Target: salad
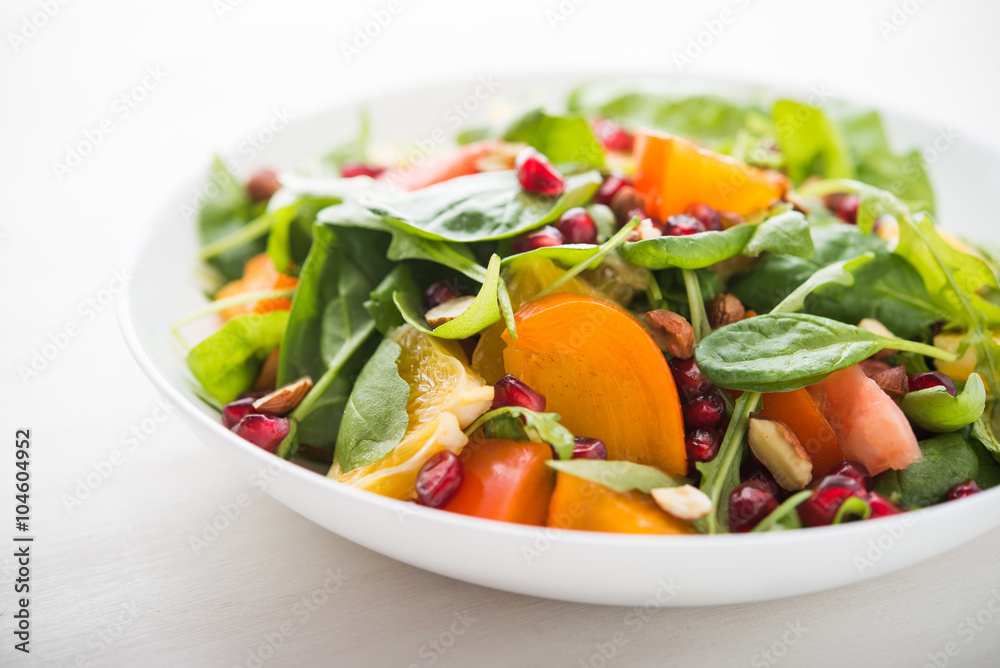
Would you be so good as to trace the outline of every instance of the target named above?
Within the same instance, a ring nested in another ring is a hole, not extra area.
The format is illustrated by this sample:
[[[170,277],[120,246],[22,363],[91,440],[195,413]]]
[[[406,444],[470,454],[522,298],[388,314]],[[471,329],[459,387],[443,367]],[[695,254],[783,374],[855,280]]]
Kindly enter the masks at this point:
[[[255,171],[244,184],[217,158],[199,215],[200,259],[212,275],[211,304],[175,327],[198,393],[235,434],[276,456],[325,469],[339,483],[449,512],[522,524],[604,532],[674,534],[781,531],[881,518],[972,495],[1000,483],[997,402],[990,390],[1000,386],[1000,256],[987,244],[962,240],[935,226],[933,192],[918,151],[900,155],[891,150],[878,114],[830,104],[820,108],[792,100],[746,104],[710,96],[678,98],[647,92],[610,93],[586,88],[574,92],[560,112],[536,108],[496,126],[468,130],[427,158],[375,161],[366,131],[301,172]],[[188,349],[180,328],[207,316],[221,321],[215,332]]]

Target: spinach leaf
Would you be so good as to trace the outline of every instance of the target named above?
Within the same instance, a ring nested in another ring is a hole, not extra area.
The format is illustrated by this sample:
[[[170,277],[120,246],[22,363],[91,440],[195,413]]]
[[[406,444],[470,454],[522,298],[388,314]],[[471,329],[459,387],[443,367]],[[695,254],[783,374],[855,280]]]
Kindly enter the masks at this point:
[[[599,172],[592,170],[566,176],[566,189],[561,196],[546,196],[527,192],[522,189],[513,171],[485,172],[456,178],[408,193],[385,194],[378,199],[368,198],[362,201],[374,214],[409,233],[432,239],[463,243],[493,240],[510,237],[553,221],[569,208],[586,205],[602,182]]]
[[[986,388],[980,375],[974,373],[969,378],[962,392],[953,398],[944,387],[935,387],[908,393],[902,398],[900,405],[909,420],[923,429],[937,433],[954,432],[982,418],[986,403]]]
[[[394,293],[412,295],[416,299],[420,299],[420,290],[413,278],[409,267],[404,264],[398,264],[371,293],[369,299],[364,302],[364,306],[373,319],[376,327],[383,335],[398,326],[403,324],[404,320],[393,299]]]
[[[790,391],[816,383],[835,371],[849,367],[884,349],[916,352],[939,359],[954,359],[953,355],[925,344],[885,337],[833,320],[799,313],[772,313],[740,321],[715,330],[699,344],[696,354],[699,367],[705,375],[720,387],[756,392],[775,392]]]
[[[801,529],[803,525],[796,508],[812,496],[812,490],[803,490],[789,497],[752,529],[750,533]]]
[[[814,251],[809,225],[802,214],[794,211],[788,211],[772,217],[761,223],[737,225],[726,230],[706,232],[685,236],[664,236],[625,244],[619,253],[629,262],[642,267],[657,270],[675,267],[686,269],[700,269],[741,254],[755,255],[767,251],[775,253],[809,257]]]
[[[408,424],[407,404],[410,392],[407,382],[399,376],[397,362],[402,350],[399,344],[386,337],[382,342],[360,372],[344,411],[336,441],[335,455],[343,473],[379,461],[389,454],[402,440]]]
[[[194,347],[187,355],[186,362],[191,372],[209,394],[223,404],[230,402],[251,388],[265,359],[281,342],[289,317],[288,311],[275,311],[265,314],[243,315],[231,319],[219,330]]]
[[[831,123],[821,109],[789,100],[779,100],[773,106],[773,115],[788,174],[794,182],[800,183],[810,176],[819,175],[828,178],[854,178],[853,164],[840,131]]]
[[[973,425],[970,432],[970,436],[984,447],[993,457],[1000,464],[1000,445],[987,419],[983,416],[978,419]]]
[[[306,196],[294,204],[270,213],[273,219],[267,239],[266,249],[278,272],[289,273],[294,266],[301,266],[305,261],[312,243],[313,229],[317,214],[320,210],[338,203],[339,199]]]
[[[561,460],[571,460],[575,443],[572,433],[559,423],[560,415],[553,413],[540,413],[521,407],[509,406],[492,410],[481,416],[466,429],[465,433],[470,436],[483,426],[497,438],[513,438],[517,440],[528,440],[551,445]]]
[[[971,478],[976,478],[978,471],[978,460],[972,447],[961,434],[951,433],[920,442],[923,459],[910,465],[902,471],[888,470],[875,477],[875,491],[888,498],[894,499],[914,508],[920,508],[944,501],[950,488]]]
[[[561,115],[550,115],[540,108],[529,112],[513,122],[503,134],[502,139],[511,142],[524,142],[534,147],[555,163],[580,163],[601,168],[604,164],[604,153],[585,118],[577,114]]]
[[[209,180],[212,187],[205,188],[206,198],[198,214],[198,225],[200,240],[203,246],[215,242],[239,230],[253,218],[254,209],[243,185],[239,183],[220,158],[216,155],[211,166]],[[241,277],[246,260],[264,251],[265,246],[263,239],[254,239],[250,242],[211,257],[206,260],[228,280],[235,280]]]
[[[820,288],[835,284],[850,287],[855,283],[854,272],[875,258],[873,253],[867,253],[861,256],[829,265],[817,271],[776,306],[773,310],[777,312],[786,313],[798,312],[804,309],[807,298]]]
[[[612,461],[581,459],[563,459],[547,461],[548,466],[558,471],[599,484],[621,493],[637,490],[647,494],[653,489],[668,487],[675,487],[687,484],[688,480],[672,477],[651,466],[642,465],[628,461]]]

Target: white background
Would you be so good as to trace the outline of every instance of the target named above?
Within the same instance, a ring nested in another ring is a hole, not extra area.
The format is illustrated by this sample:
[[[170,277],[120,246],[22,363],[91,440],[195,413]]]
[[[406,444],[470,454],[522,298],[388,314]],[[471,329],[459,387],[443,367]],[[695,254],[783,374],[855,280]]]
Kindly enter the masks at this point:
[[[30,426],[34,439],[32,650],[29,661],[11,648],[12,558],[0,547],[0,665],[256,665],[253,656],[264,646],[265,665],[914,665],[989,665],[1000,650],[1000,619],[967,634],[963,621],[1000,602],[1000,532],[894,576],[834,592],[750,606],[645,612],[553,602],[491,591],[416,570],[360,548],[304,520],[228,473],[175,417],[166,420],[131,452],[122,436],[153,416],[157,397],[123,348],[111,306],[86,306],[111,284],[123,241],[140,215],[173,183],[207,161],[213,150],[233,146],[280,107],[296,114],[398,87],[445,79],[541,71],[649,70],[826,88],[837,95],[908,110],[999,146],[1000,4],[985,1],[847,0],[828,3],[775,0],[688,2],[565,1],[563,20],[553,25],[546,11],[559,12],[558,1],[402,0],[390,23],[350,63],[340,47],[388,1],[330,2],[247,0],[51,2],[51,19],[36,18],[46,2],[7,0],[0,11],[0,189],[0,264],[5,302],[2,315],[0,521],[11,517],[13,432]],[[189,539],[244,491],[253,501],[208,548],[195,555]],[[107,117],[112,125],[92,154],[60,179],[52,166]],[[79,330],[37,376],[24,380],[17,371],[44,345],[74,324]],[[673,58],[727,8],[735,18],[681,69]],[[83,502],[67,509],[66,498],[117,449],[125,457]],[[116,99],[142,83],[148,67],[165,74],[125,118]],[[308,614],[299,602],[327,584],[328,572],[347,577],[337,593]],[[741,569],[738,553],[718,569]]]

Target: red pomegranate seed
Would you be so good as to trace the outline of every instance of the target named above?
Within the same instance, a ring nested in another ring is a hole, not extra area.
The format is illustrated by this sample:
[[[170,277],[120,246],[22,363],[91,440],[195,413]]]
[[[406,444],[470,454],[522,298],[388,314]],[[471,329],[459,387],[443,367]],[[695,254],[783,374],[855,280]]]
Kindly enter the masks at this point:
[[[825,201],[827,208],[839,218],[845,222],[852,224],[856,224],[860,199],[858,195],[853,193],[835,193],[827,196]]]
[[[631,185],[630,181],[624,177],[617,175],[610,175],[602,183],[594,197],[595,203],[603,204],[610,207],[611,200],[621,187],[625,185]]]
[[[779,485],[771,472],[754,457],[750,457],[749,462],[744,468],[741,475],[742,481],[757,481],[766,485],[779,502],[788,496],[788,492]]]
[[[288,418],[256,414],[247,414],[231,430],[242,438],[267,451],[273,453],[288,434],[290,429],[290,424]]]
[[[845,475],[834,475],[823,478],[810,497],[797,508],[800,517],[805,524],[813,527],[831,525],[841,505],[850,497],[864,495],[864,489],[858,481]]]
[[[731,532],[736,533],[747,533],[769,514],[778,507],[778,503],[774,495],[766,484],[755,480],[742,483],[735,488],[728,498],[728,525]]]
[[[949,394],[954,397],[958,395],[954,382],[951,378],[940,372],[922,372],[908,375],[908,387],[910,392],[918,391],[935,387],[944,387]]]
[[[442,450],[429,458],[423,465],[417,475],[415,486],[419,503],[426,506],[437,508],[444,506],[455,496],[464,481],[464,465],[461,459],[451,451]]]
[[[545,397],[533,390],[527,385],[512,375],[507,374],[494,385],[494,399],[491,409],[495,409],[510,406],[522,407],[537,412],[544,412],[546,405]]]
[[[701,373],[694,358],[683,360],[673,358],[669,363],[675,382],[681,395],[689,401],[706,394],[713,388],[713,383]]]
[[[514,254],[522,253],[544,247],[560,246],[565,242],[562,234],[557,228],[550,226],[546,226],[538,230],[516,238],[511,243],[511,249]]]
[[[367,176],[372,178],[376,178],[385,172],[385,168],[362,164],[357,164],[353,163],[343,165],[341,169],[341,176],[344,178],[351,178],[361,176]]]
[[[849,477],[853,479],[867,492],[871,492],[873,488],[873,480],[867,468],[861,463],[854,461],[846,461],[837,465],[828,472],[827,476],[835,476],[839,475]]]
[[[621,125],[613,120],[602,118],[598,118],[593,121],[592,126],[597,139],[601,142],[605,149],[614,151],[627,152],[632,150],[633,142],[633,136]]]
[[[572,459],[586,459],[607,460],[608,456],[606,444],[602,440],[598,439],[583,437],[575,437],[574,442],[575,442]]]
[[[870,492],[866,499],[872,511],[869,519],[876,519],[882,517],[891,516],[905,512],[905,509],[875,492]]]
[[[951,488],[948,493],[948,500],[955,500],[973,495],[983,491],[974,479],[969,479],[962,483]]]
[[[555,226],[561,233],[565,243],[572,244],[596,244],[598,233],[596,226],[588,212],[583,207],[576,207],[568,210],[561,215]]]
[[[706,231],[721,231],[723,228],[719,212],[707,204],[701,203],[692,203],[685,209],[684,214],[699,221]]]
[[[253,402],[257,399],[254,397],[243,397],[224,405],[222,412],[222,422],[226,428],[231,429],[244,417],[249,414],[258,413],[253,408]]]
[[[278,179],[275,171],[269,168],[261,168],[252,173],[246,184],[246,188],[248,195],[253,202],[260,202],[270,199],[282,186]]]
[[[519,152],[515,161],[515,166],[518,179],[522,187],[526,190],[546,195],[559,195],[565,190],[565,180],[545,156],[535,149],[527,146]]]
[[[686,449],[689,460],[693,462],[708,462],[713,460],[718,454],[723,436],[719,430],[713,427],[705,427],[695,429],[689,433],[686,439]]]
[[[426,289],[424,293],[424,301],[427,308],[431,309],[443,303],[457,298],[463,296],[463,291],[459,288],[450,280],[444,279],[433,284]]]
[[[706,427],[717,427],[725,415],[725,404],[722,398],[714,394],[707,395],[694,399],[683,406],[683,413],[685,426],[690,429]]]
[[[666,234],[669,236],[683,236],[695,234],[706,231],[701,222],[697,219],[687,215],[681,214],[668,217],[666,224]]]

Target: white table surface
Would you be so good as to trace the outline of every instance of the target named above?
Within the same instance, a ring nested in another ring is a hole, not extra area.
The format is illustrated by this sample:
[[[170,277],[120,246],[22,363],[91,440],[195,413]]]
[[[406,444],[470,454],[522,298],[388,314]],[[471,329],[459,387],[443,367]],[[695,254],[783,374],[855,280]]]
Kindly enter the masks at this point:
[[[247,0],[49,2],[53,16],[22,44],[10,38],[48,4],[41,0],[8,0],[0,11],[0,193],[0,266],[6,305],[2,318],[0,518],[12,518],[13,430],[30,426],[33,437],[32,651],[28,657],[12,649],[13,550],[0,547],[0,664],[69,666],[440,665],[754,665],[995,665],[1000,647],[1000,622],[988,608],[1000,602],[1000,531],[899,574],[841,590],[764,604],[714,608],[646,611],[562,603],[493,591],[420,571],[350,543],[303,519],[227,472],[174,416],[155,423],[157,395],[126,352],[111,306],[89,306],[112,281],[123,240],[140,214],[171,184],[283,105],[295,114],[407,84],[489,73],[643,67],[678,72],[673,53],[728,8],[735,18],[682,73],[826,87],[835,94],[915,111],[999,145],[1000,4],[988,2],[718,0],[710,3],[510,0],[487,4],[446,0],[398,0],[400,9],[380,35],[349,63],[339,47],[370,14],[390,6],[388,0],[327,2]],[[112,124],[95,151],[60,181],[52,165],[106,117]],[[252,500],[226,530],[197,554],[190,539],[243,492]],[[23,381],[17,367],[72,324],[79,330],[37,376]],[[148,67],[163,73],[126,118],[115,99],[141,83]],[[108,474],[88,498],[67,508],[81,481],[100,468]],[[144,427],[151,433],[131,449],[124,435]],[[562,6],[568,20],[551,26],[546,13]],[[718,568],[742,567],[738,554]],[[980,615],[979,631],[962,620]]]

